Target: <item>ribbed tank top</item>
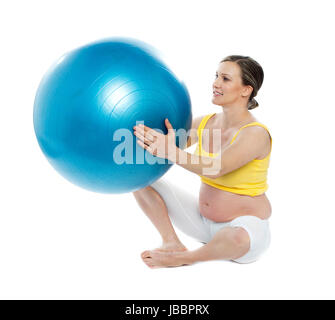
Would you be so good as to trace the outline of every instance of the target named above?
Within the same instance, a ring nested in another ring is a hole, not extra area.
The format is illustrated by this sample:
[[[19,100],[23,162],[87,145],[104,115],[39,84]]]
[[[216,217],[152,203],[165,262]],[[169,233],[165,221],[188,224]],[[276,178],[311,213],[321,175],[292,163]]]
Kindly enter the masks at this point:
[[[271,150],[264,159],[255,159],[243,166],[218,178],[214,179],[202,176],[200,176],[202,181],[207,184],[219,189],[238,194],[253,196],[261,195],[268,189],[267,176],[270,161]],[[216,158],[220,154],[216,153],[209,153],[202,149],[202,135],[204,127],[210,118],[216,114],[210,114],[203,118],[197,130],[198,138],[198,143],[194,154],[201,156]],[[268,128],[264,125],[258,122],[252,122],[240,128],[233,137],[230,143],[230,146],[234,141],[241,130],[247,127],[254,126],[261,126],[269,132]],[[271,144],[271,149],[272,151],[272,139],[270,134]]]

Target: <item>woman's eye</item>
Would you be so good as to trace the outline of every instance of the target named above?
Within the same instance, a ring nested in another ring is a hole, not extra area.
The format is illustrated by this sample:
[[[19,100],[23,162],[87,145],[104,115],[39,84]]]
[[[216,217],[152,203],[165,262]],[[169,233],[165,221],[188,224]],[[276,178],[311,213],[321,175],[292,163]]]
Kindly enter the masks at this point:
[[[230,79],[227,79],[229,78],[224,77],[223,78],[225,81]],[[218,74],[217,75],[216,73],[215,78],[218,78]]]

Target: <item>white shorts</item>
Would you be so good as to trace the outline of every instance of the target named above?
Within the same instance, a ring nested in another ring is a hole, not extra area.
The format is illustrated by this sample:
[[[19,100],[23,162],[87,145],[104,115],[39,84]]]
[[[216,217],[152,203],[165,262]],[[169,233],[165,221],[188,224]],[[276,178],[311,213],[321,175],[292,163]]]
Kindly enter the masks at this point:
[[[188,192],[173,184],[165,179],[160,179],[150,186],[158,192],[165,202],[167,207],[169,216],[174,226],[189,236],[203,243],[208,243],[213,237],[216,232],[225,227],[240,227],[246,230],[250,239],[250,249],[245,255],[235,260],[233,260],[239,263],[248,263],[256,261],[265,250],[269,247],[270,241],[270,236],[269,221],[261,219],[257,217],[249,215],[241,216],[231,221],[223,223],[214,222],[202,216],[199,210],[198,200],[196,196]]]

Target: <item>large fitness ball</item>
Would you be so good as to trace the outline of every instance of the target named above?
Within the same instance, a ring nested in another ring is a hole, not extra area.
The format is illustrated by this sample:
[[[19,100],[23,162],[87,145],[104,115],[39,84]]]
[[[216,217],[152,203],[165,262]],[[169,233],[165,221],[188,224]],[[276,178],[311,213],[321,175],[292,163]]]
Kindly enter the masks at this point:
[[[119,38],[114,38],[87,45],[66,54],[53,65],[42,79],[35,98],[34,109],[34,128],[40,147],[50,163],[58,172],[71,182],[88,190],[106,193],[122,193],[134,191],[149,185],[159,178],[171,167],[172,163],[152,155],[137,144],[132,128],[139,122],[167,134],[164,119],[168,118],[175,129],[186,133],[190,128],[192,119],[190,99],[186,87],[161,60],[153,48],[139,41]],[[186,135],[177,135],[176,143],[179,148],[184,148],[186,144]]]

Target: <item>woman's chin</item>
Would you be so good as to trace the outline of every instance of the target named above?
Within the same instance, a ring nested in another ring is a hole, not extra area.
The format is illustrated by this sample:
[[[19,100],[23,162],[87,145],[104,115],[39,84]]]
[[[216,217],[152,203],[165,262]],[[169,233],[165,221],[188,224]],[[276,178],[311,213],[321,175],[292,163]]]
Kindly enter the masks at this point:
[[[212,103],[215,105],[221,105],[221,103],[219,103],[215,97],[213,98],[212,99]]]

